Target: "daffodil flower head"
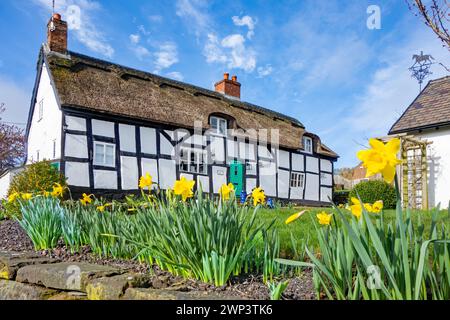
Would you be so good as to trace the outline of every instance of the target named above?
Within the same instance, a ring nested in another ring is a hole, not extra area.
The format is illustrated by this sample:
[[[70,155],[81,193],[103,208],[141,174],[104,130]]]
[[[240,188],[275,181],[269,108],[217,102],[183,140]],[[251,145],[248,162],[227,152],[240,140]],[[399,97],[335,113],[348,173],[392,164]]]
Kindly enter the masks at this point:
[[[369,140],[370,149],[366,150],[362,150],[357,153],[357,157],[363,162],[363,166],[367,169],[366,177],[368,177],[381,173],[386,182],[391,183],[394,179],[396,171],[396,166],[401,163],[401,160],[397,159],[397,155],[400,149],[400,139],[396,138],[392,139],[388,142],[386,144],[379,140],[373,138]]]
[[[265,202],[265,194],[261,187],[258,187],[253,189],[252,194],[253,202],[254,206],[257,206],[259,204],[264,204]]]
[[[151,188],[151,187],[153,183],[151,175],[148,173],[146,173],[145,176],[142,176],[139,181],[139,188],[143,189],[146,188]]]
[[[328,213],[324,211],[316,215],[317,218],[320,225],[330,225],[331,222],[332,214],[328,214]]]
[[[93,199],[92,198],[92,194],[90,195],[85,194],[87,193],[83,193],[82,198],[81,197],[80,201],[85,207],[88,204],[92,203]]]
[[[379,200],[375,202],[372,206],[372,212],[375,213],[380,213],[383,209],[383,201],[381,200]]]
[[[182,179],[176,181],[174,185],[174,191],[175,195],[181,195],[184,202],[189,198],[193,197],[193,190],[195,183],[196,182],[192,180],[188,180],[184,177],[180,178]]]
[[[32,199],[33,195],[32,193],[23,193],[21,196],[22,199],[24,200],[28,200]]]
[[[16,192],[11,193],[8,197],[8,202],[11,203],[17,200],[20,196],[20,194]]]
[[[303,210],[303,211],[296,213],[288,217],[285,222],[286,225],[291,223],[295,221],[301,217],[306,211],[307,213],[307,210]]]
[[[230,198],[230,194],[236,191],[233,184],[231,183],[227,184],[223,184],[220,189],[219,192],[219,193],[223,200],[229,200]]]
[[[352,204],[350,206],[350,210],[353,215],[358,219],[361,217],[362,211],[362,207],[361,203],[358,198],[352,197],[351,200]]]
[[[53,189],[51,193],[51,196],[56,197],[62,196],[64,191],[64,188],[60,185],[62,184],[56,183],[55,184],[53,187]]]

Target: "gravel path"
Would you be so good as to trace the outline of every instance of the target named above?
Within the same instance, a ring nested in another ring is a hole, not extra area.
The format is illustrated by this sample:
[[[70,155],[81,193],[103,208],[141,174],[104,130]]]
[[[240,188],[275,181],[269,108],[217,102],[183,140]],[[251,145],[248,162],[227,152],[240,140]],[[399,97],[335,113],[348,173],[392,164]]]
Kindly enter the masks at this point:
[[[38,252],[40,255],[59,259],[63,261],[74,262],[84,262],[104,265],[108,265],[119,268],[124,268],[137,273],[145,273],[149,272],[153,274],[152,281],[152,287],[157,288],[166,288],[170,286],[179,286],[181,290],[204,291],[222,292],[232,296],[241,297],[254,300],[264,300],[269,299],[269,293],[267,287],[262,281],[262,277],[249,275],[233,278],[228,285],[221,287],[217,287],[194,280],[187,280],[173,275],[165,271],[160,270],[157,266],[150,266],[146,264],[142,264],[136,261],[104,258],[99,257],[93,254],[88,247],[84,247],[79,253],[71,253],[61,242],[57,248]],[[27,235],[16,221],[5,220],[0,222],[0,250],[20,252],[34,251],[33,244]],[[283,299],[294,300],[306,300],[315,299],[315,293],[313,284],[311,271],[307,270],[299,276],[290,279],[289,284],[283,295]]]

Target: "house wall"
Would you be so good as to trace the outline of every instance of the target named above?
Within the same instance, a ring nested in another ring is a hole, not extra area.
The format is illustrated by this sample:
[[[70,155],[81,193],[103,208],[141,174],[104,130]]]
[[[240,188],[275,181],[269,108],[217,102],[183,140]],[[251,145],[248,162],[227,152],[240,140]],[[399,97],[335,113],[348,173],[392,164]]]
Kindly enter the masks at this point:
[[[124,119],[117,119],[97,114],[88,114],[67,108],[64,112],[66,128],[63,141],[64,153],[62,167],[68,179],[68,184],[73,187],[90,188],[93,192],[132,191],[138,190],[138,178],[148,172],[161,189],[172,188],[176,180],[183,176],[196,181],[196,186],[201,186],[204,192],[217,194],[222,184],[229,182],[229,164],[236,159],[244,165],[243,190],[250,194],[254,187],[261,186],[268,197],[318,204],[327,204],[332,195],[333,177],[332,179],[333,160],[314,154],[305,154],[300,151],[282,150],[262,145],[249,141],[238,141],[234,138],[211,135],[206,136],[196,135],[185,130]],[[205,152],[208,166],[205,174],[182,172],[177,160],[180,148]],[[116,146],[116,166],[108,168],[96,166],[93,162],[93,146],[96,141],[110,143]],[[304,186],[297,188],[290,187],[290,177],[292,172],[301,173],[304,177]]]
[[[432,142],[427,148],[428,160],[428,180],[429,202],[429,207],[434,207],[440,204],[442,208],[448,208],[450,199],[450,129],[440,129],[425,132],[414,135],[417,137]]]
[[[0,177],[0,200],[2,199],[6,199],[10,185],[15,175],[21,172],[24,169],[21,167],[17,168],[11,169],[4,174]]]
[[[61,154],[61,139],[62,117],[62,113],[59,107],[46,64],[44,63],[42,67],[37,88],[35,103],[27,143],[27,164],[38,161],[59,159]],[[39,120],[39,104],[43,100],[43,117]]]

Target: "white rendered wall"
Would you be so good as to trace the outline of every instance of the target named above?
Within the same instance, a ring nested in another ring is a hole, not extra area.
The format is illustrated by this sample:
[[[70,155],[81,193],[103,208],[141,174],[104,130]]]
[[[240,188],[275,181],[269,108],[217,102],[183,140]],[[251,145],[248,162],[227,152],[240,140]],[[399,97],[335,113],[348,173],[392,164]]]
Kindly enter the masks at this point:
[[[156,132],[155,128],[151,128],[141,127],[140,130],[141,148],[141,152],[154,155],[157,154]]]
[[[119,124],[120,149],[122,151],[135,153],[136,151],[136,131],[135,126],[127,125],[123,124]]]
[[[50,160],[59,159],[61,156],[61,142],[62,120],[62,114],[57,102],[55,93],[52,86],[47,66],[43,64],[40,80],[38,86],[35,105],[30,127],[27,145],[27,152],[28,156],[27,161],[28,164],[37,161],[37,153],[39,150],[39,160]],[[39,119],[39,104],[43,99],[43,115],[42,119]],[[53,153],[55,145],[55,158]]]
[[[442,208],[448,208],[450,197],[450,129],[442,130],[442,129],[423,133],[415,136],[426,140],[432,142],[428,147],[428,179],[429,201],[429,206],[434,207],[440,204]]]
[[[1,177],[0,178],[0,199],[5,199],[7,196],[11,180],[11,174],[12,173],[8,172]]]
[[[222,185],[227,183],[227,168],[215,166],[213,166],[212,169],[213,193],[218,193],[220,188]]]

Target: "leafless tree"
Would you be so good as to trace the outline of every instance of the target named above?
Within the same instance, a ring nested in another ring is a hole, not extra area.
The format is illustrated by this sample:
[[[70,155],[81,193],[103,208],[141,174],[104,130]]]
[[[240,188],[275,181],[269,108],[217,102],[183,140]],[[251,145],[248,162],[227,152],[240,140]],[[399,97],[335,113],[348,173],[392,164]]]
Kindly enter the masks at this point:
[[[0,175],[4,173],[8,169],[19,165],[23,162],[25,154],[25,143],[24,130],[17,126],[13,124],[9,124],[2,121],[1,115],[6,109],[2,102],[0,105]]]
[[[406,0],[410,10],[417,16],[419,16],[424,20],[425,24],[433,30],[433,31],[443,43],[443,46],[447,48],[450,52],[450,0]]]

